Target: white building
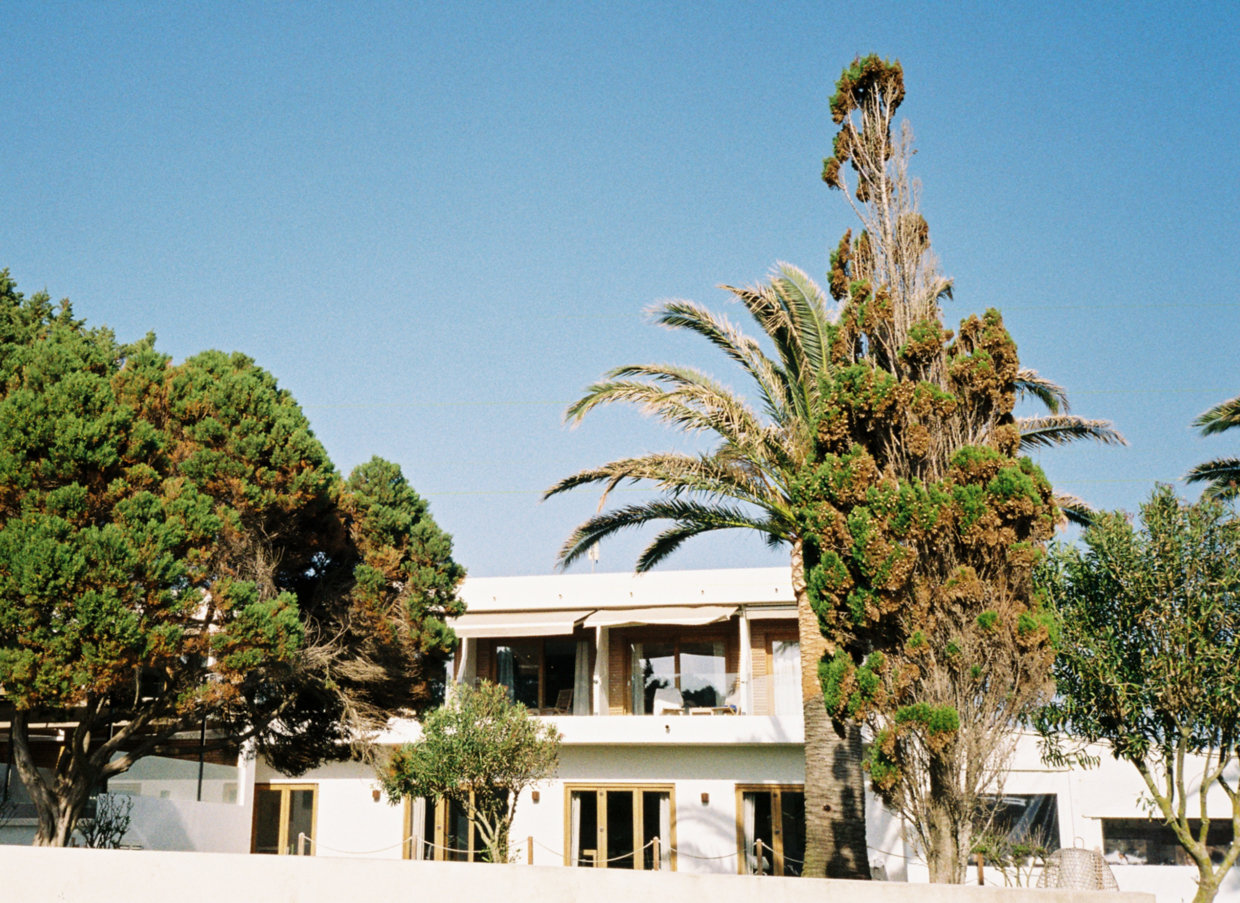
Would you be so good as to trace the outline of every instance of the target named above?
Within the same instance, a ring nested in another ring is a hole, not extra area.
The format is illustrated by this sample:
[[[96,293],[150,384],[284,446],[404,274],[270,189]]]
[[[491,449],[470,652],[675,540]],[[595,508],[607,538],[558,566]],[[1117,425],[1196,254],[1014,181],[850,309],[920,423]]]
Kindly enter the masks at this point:
[[[462,589],[469,611],[455,626],[462,641],[452,677],[465,683],[484,678],[508,685],[516,698],[554,723],[564,737],[558,775],[519,800],[511,838],[521,860],[537,864],[734,873],[797,874],[803,854],[803,733],[795,607],[787,568],[468,579]],[[236,768],[207,764],[200,790],[198,767],[174,760],[147,760],[109,788],[137,797],[131,841],[146,848],[185,849],[386,858],[470,859],[479,845],[456,807],[424,801],[393,806],[382,799],[370,768],[357,763],[330,764],[292,780],[260,762],[243,762]],[[1055,770],[1043,764],[1033,737],[1022,738],[1004,791],[1006,820],[1017,832],[1039,827],[1051,845],[1104,850],[1122,889],[1156,892],[1161,903],[1192,899],[1195,875],[1164,826],[1149,819],[1136,770],[1103,754],[1101,767],[1084,771]],[[871,867],[889,880],[928,880],[908,830],[874,799],[866,800]],[[385,742],[397,743],[417,736],[415,723],[396,724]],[[1240,876],[1232,875],[1219,899],[1240,901]],[[1230,843],[1230,823],[1217,823],[1218,843]],[[986,883],[1005,883],[997,868],[985,869]],[[1220,796],[1217,815],[1230,818]]]

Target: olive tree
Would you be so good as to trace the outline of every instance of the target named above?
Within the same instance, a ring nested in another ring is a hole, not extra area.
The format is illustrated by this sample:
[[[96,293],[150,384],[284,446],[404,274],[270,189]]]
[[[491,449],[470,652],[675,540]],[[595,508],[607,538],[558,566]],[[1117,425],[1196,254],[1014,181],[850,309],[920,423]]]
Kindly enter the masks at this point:
[[[476,689],[465,686],[456,687],[448,704],[427,714],[421,723],[422,735],[417,741],[399,747],[378,774],[388,800],[394,804],[406,797],[444,798],[460,804],[485,847],[490,863],[508,863],[511,857],[509,833],[521,792],[553,776],[558,765],[560,735],[553,726],[530,715],[523,705],[510,700],[507,688],[484,681]]]
[[[1235,678],[1240,661],[1240,523],[1220,501],[1207,497],[1192,505],[1179,500],[1169,486],[1160,486],[1141,507],[1140,528],[1121,512],[1098,517],[1082,538],[1083,547],[1059,547],[1040,569],[1037,577],[1063,622],[1060,647],[1054,670],[1057,694],[1036,720],[1053,761],[1083,754],[1085,743],[1104,743],[1116,758],[1131,763],[1140,775],[1155,809],[1199,871],[1195,903],[1209,903],[1240,854],[1240,788],[1234,784],[1234,768],[1240,764],[1240,685]],[[1225,799],[1233,837],[1229,847],[1216,862],[1207,843],[1211,821],[1209,800]]]

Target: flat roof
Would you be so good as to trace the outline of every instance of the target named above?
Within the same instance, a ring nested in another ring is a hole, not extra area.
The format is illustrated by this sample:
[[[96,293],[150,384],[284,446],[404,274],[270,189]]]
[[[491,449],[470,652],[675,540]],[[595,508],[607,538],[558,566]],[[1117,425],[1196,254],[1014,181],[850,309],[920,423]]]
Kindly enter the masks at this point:
[[[769,568],[659,571],[642,574],[616,573],[507,577],[466,578],[459,593],[471,612],[647,608],[667,606],[768,605],[794,606],[790,567]]]

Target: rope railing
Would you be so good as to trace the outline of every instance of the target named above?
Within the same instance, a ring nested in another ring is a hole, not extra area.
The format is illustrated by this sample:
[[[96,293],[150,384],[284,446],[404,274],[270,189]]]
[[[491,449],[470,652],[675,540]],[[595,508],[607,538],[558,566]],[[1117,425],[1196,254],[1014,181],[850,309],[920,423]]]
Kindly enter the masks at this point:
[[[305,855],[305,849],[309,846],[313,848],[346,856],[368,856],[401,848],[412,842],[450,853],[464,854],[477,853],[478,849],[473,850],[450,847],[413,835],[407,837],[396,843],[372,850],[358,851],[343,850],[324,844],[301,831],[298,836],[298,855]],[[671,846],[663,847],[659,837],[655,836],[636,850],[601,860],[594,856],[591,861],[608,863],[633,858],[652,847],[656,849],[655,861],[659,862],[661,857],[656,853],[664,848],[668,853],[704,861],[725,859],[737,856],[739,852],[732,852],[719,856],[702,856]],[[529,841],[560,859],[564,857],[563,852],[554,849],[531,837]]]
[[[479,849],[470,850],[442,845],[415,835],[408,836],[396,843],[372,850],[358,851],[343,850],[324,844],[303,832],[298,833],[298,855],[306,855],[307,847],[346,856],[367,856],[390,851],[414,843],[453,854],[469,855],[479,853]],[[587,851],[595,854],[589,859],[595,863],[608,863],[629,859],[636,861],[636,857],[653,847],[655,854],[653,858],[654,870],[660,870],[661,852],[666,851],[669,855],[682,856],[700,861],[717,861],[739,856],[740,850],[716,856],[704,856],[671,846],[664,846],[657,835],[635,850],[604,859],[599,859],[596,851]],[[754,843],[754,852],[759,864],[758,874],[763,874],[763,851],[769,851],[774,857],[775,849],[758,838]],[[564,853],[546,845],[530,836],[528,842],[545,850],[559,860],[564,858]],[[804,865],[802,860],[784,855],[783,862]],[[532,863],[532,848],[529,855]]]

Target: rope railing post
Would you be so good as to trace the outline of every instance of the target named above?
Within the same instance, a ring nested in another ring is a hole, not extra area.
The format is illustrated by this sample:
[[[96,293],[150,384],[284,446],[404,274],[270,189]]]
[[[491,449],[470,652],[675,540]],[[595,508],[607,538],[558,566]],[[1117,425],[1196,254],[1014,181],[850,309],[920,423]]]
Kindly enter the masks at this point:
[[[527,839],[527,864],[532,865],[534,864],[534,840],[531,834]]]
[[[661,870],[660,840],[657,834],[652,840],[652,847],[653,855],[652,870]]]
[[[305,856],[306,836],[305,832],[299,832],[298,839],[298,845],[297,856]]]

